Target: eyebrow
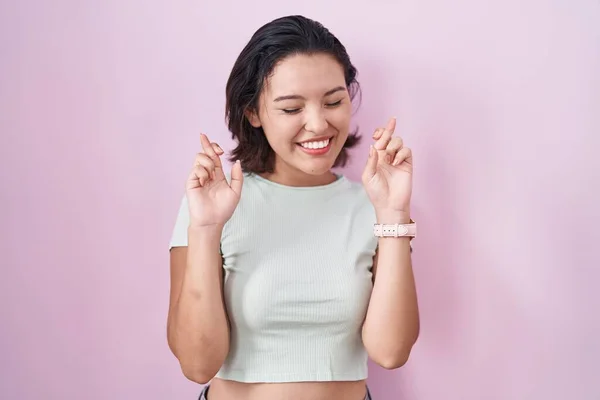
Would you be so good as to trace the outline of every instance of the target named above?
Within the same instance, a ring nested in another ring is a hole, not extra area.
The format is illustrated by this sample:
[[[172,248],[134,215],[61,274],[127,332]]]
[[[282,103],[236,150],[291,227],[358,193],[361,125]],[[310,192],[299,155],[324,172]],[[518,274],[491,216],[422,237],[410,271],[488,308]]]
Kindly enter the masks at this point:
[[[306,99],[302,96],[298,95],[287,95],[283,96],[280,96],[274,99],[274,102],[278,102],[286,100],[299,99],[305,100]],[[324,98],[331,95],[339,91],[346,91],[346,88],[342,86],[338,86],[328,91],[324,94]]]

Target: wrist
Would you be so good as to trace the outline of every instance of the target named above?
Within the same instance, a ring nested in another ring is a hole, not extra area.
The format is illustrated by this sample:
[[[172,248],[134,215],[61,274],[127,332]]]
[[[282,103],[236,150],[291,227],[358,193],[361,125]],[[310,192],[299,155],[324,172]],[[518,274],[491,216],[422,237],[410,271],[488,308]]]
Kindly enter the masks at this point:
[[[395,210],[376,210],[376,218],[378,224],[406,224],[410,223],[411,219],[409,211]]]
[[[208,240],[214,239],[220,241],[223,229],[223,225],[218,224],[204,225],[196,225],[190,224],[188,227],[188,237],[193,238]]]

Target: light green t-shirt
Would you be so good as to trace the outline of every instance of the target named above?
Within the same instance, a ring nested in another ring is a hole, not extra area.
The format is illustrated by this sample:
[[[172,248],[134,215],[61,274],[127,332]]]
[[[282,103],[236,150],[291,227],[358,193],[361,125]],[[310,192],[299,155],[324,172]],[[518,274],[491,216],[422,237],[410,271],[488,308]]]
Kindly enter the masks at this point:
[[[216,377],[243,382],[350,381],[367,379],[367,354],[362,342],[361,331],[372,289],[372,265],[378,241],[373,234],[375,212],[361,184],[340,176],[331,184],[315,187],[289,187],[272,182],[254,174],[245,173],[241,199],[233,215],[224,227],[221,243],[224,273],[224,297],[231,324],[230,352]],[[187,245],[188,205],[184,196],[170,244],[171,247]]]

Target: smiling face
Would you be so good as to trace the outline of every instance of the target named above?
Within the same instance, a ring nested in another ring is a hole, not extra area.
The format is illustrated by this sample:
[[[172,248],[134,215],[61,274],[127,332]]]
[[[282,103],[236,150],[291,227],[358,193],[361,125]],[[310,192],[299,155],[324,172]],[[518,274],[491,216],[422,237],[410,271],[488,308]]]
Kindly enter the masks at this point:
[[[352,109],[351,101],[346,85],[343,68],[333,57],[324,54],[293,55],[279,62],[265,84],[260,97],[258,113],[248,113],[248,119],[254,127],[262,127],[266,137],[275,154],[275,168],[269,178],[284,184],[297,185],[315,185],[329,183],[335,178],[330,171],[348,136]]]

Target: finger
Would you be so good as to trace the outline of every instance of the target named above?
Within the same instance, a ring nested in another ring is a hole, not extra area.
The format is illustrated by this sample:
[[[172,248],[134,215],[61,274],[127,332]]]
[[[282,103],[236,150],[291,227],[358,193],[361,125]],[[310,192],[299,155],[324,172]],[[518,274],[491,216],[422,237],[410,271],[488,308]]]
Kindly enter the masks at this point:
[[[207,136],[205,134],[201,134],[200,141],[201,139],[201,143],[204,153],[207,154],[214,161],[216,166],[221,167],[220,160],[220,159],[217,153],[213,147]]]
[[[383,133],[387,130],[391,130],[393,135],[393,133],[395,129],[396,122],[396,118],[392,117],[388,122],[387,126],[384,128],[377,128],[374,133],[372,138],[376,140],[380,138]]]
[[[376,174],[377,170],[378,153],[371,144],[369,152],[369,156],[363,173],[363,181],[366,182],[370,180]]]
[[[189,189],[193,188],[202,187],[206,184],[209,179],[209,173],[204,167],[200,166],[196,166],[190,174],[188,181],[188,187]]]
[[[389,142],[390,141],[395,129],[396,124],[396,120],[395,118],[391,118],[386,127],[381,135],[381,137],[376,141],[375,145],[374,145],[377,150],[381,150],[385,149]]]
[[[374,133],[372,138],[376,140],[379,139],[385,130],[385,128],[377,128]]]
[[[392,138],[392,134],[389,130],[385,130],[379,139],[375,142],[374,146],[376,150],[380,151],[385,150],[389,143]]]
[[[412,152],[410,148],[406,147],[404,147],[397,152],[393,162],[392,161],[392,166],[397,166],[404,162],[409,163],[412,167],[413,163]]]
[[[396,117],[392,117],[388,122],[387,127],[386,125],[386,130],[390,131],[393,134],[395,130],[396,126]]]
[[[237,160],[232,167],[231,172],[231,181],[230,186],[236,194],[241,195],[241,192],[243,184],[243,173],[240,161]]]
[[[208,155],[213,161],[215,165],[215,178],[222,179],[224,178],[224,174],[222,168],[222,164],[219,156],[211,143],[208,138],[205,134],[201,134],[201,143],[204,153]]]
[[[403,142],[402,138],[398,137],[393,137],[390,141],[386,147],[384,151],[385,153],[385,162],[391,165],[393,161],[397,152],[403,147]]]
[[[393,137],[390,141],[385,150],[389,153],[394,153],[394,154],[402,148],[403,148],[403,142],[402,138],[398,137]]]
[[[209,173],[212,179],[214,179],[215,175],[215,164],[213,160],[207,155],[203,153],[199,153],[196,157],[195,164],[195,166],[201,166],[205,168]]]
[[[211,145],[216,154],[220,156],[224,154],[224,150],[216,143],[212,142]]]

